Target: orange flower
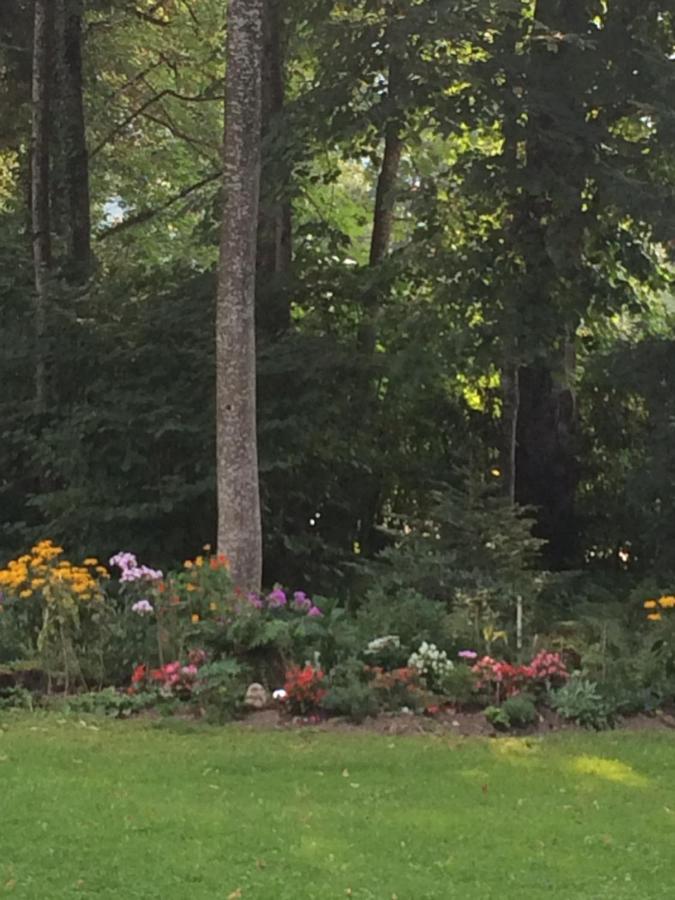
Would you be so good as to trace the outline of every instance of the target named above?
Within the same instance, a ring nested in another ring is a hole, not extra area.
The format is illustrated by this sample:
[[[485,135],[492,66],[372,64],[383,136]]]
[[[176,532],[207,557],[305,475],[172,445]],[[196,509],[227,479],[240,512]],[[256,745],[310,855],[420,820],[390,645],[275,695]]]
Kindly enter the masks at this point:
[[[651,621],[661,621],[662,617],[661,613],[656,612],[658,613],[652,613],[647,616],[647,619]]]
[[[193,624],[195,624],[199,623],[200,619],[200,617],[197,613],[193,613],[191,617],[191,620]]]

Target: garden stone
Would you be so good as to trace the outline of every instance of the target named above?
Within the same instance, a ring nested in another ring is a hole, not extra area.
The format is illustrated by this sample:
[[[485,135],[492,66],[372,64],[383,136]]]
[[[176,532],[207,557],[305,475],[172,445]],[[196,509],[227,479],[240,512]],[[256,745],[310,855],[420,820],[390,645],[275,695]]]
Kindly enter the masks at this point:
[[[245,706],[255,709],[264,709],[269,703],[269,695],[265,688],[260,683],[252,683],[247,689],[245,697]]]

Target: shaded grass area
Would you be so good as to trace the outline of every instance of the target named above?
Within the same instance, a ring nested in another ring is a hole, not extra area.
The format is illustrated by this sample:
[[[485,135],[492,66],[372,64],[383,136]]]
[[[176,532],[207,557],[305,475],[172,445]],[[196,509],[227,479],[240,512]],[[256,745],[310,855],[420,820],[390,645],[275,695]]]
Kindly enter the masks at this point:
[[[0,894],[43,900],[84,896],[173,900],[330,898],[518,900],[675,897],[675,736],[661,733],[563,734],[540,739],[462,740],[431,737],[390,737],[365,733],[250,732],[238,727],[215,729],[5,713],[0,719]]]

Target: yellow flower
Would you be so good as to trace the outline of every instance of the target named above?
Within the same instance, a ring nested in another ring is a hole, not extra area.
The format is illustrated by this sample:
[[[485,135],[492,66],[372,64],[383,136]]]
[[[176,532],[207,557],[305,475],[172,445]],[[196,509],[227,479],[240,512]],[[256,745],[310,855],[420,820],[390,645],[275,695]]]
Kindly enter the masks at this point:
[[[34,578],[31,582],[31,587],[34,589],[38,589],[46,584],[46,579],[42,578]]]
[[[202,556],[197,556],[195,560],[195,565],[198,567],[202,567],[204,563],[204,557]]]
[[[191,592],[193,592],[197,590],[197,586],[193,584],[189,583],[186,585],[186,589]]]
[[[99,561],[95,558],[90,557],[85,559],[84,558],[83,565],[88,566],[97,566]]]
[[[32,591],[27,589],[20,591],[19,596],[20,598],[25,599],[30,598],[32,595]]]
[[[644,608],[647,609],[652,609],[656,608],[657,604],[657,601],[651,599],[644,601]]]
[[[189,569],[193,568],[193,562],[190,560],[186,560],[184,563],[184,568]]]
[[[97,574],[101,577],[105,578],[109,577],[109,575],[108,571],[104,566],[100,565],[98,565],[95,570]]]
[[[667,609],[675,607],[675,596],[670,595],[666,595],[659,600],[659,604],[662,608]]]
[[[193,613],[195,614],[192,614],[191,619],[192,623],[195,624],[199,622],[200,621],[200,617],[197,613]]]
[[[216,611],[217,609],[217,605],[215,602],[211,602],[209,605],[210,612],[211,611]]]
[[[661,613],[652,613],[647,616],[648,621],[649,620],[654,621],[661,621],[662,617]]]

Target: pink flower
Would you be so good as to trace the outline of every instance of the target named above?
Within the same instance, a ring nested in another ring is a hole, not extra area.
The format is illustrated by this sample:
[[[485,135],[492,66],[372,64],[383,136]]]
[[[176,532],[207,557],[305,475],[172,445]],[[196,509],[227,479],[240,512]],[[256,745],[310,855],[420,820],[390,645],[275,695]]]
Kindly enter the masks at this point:
[[[307,615],[311,617],[322,617],[323,613],[319,607],[313,605],[308,611]]]

